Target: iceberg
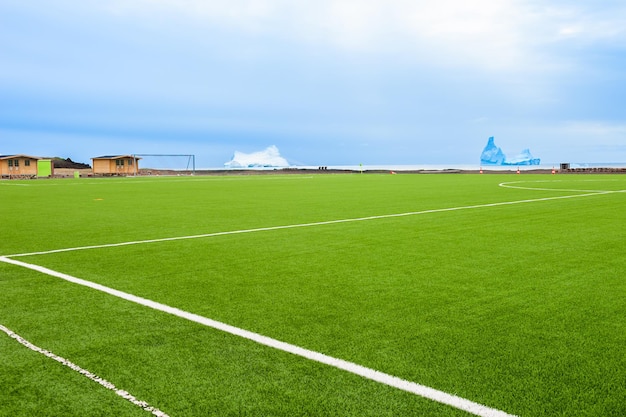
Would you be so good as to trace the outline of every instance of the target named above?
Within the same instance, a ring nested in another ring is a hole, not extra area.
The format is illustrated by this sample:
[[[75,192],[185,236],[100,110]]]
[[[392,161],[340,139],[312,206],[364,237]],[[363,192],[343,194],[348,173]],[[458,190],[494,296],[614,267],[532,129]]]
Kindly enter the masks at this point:
[[[509,160],[505,160],[505,164],[510,165],[540,165],[540,158],[534,158],[531,154],[529,149],[524,149],[521,153],[514,157]]]
[[[224,164],[225,168],[259,168],[282,167],[288,167],[289,165],[286,159],[281,156],[277,147],[273,145],[262,151],[250,153],[247,154],[239,151],[235,151],[232,159]]]
[[[534,158],[528,149],[524,149],[521,153],[510,159],[506,157],[501,148],[496,146],[494,136],[488,138],[487,144],[483,150],[480,159],[481,164],[486,165],[540,165],[540,158]]]
[[[483,164],[502,165],[506,159],[505,155],[501,149],[495,145],[495,141],[494,137],[489,137],[487,144],[484,149],[481,155],[481,163]]]

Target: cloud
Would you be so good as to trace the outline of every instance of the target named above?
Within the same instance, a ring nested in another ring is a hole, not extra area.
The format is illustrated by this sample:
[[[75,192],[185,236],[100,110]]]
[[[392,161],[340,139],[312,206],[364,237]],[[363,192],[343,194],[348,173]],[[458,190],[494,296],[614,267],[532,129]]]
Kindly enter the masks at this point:
[[[602,7],[603,4],[591,3],[586,6],[582,4],[571,6],[556,8],[549,7],[544,10],[544,14],[553,22],[556,28],[556,35],[555,40],[560,40],[582,42],[589,44],[594,43],[615,43],[622,46],[626,46],[626,29],[623,24],[623,17],[626,13],[626,6],[618,3],[609,7]]]
[[[556,70],[576,65],[560,50],[601,45],[626,47],[626,30],[623,24],[626,8],[621,2],[602,0],[573,4],[566,1],[545,3],[535,0],[436,0],[301,0],[296,2],[284,0],[113,0],[102,2],[87,0],[78,3],[67,0],[52,0],[50,6],[38,9],[37,13],[53,15],[58,18],[74,18],[83,15],[99,19],[113,18],[122,21],[134,21],[139,35],[152,25],[154,30],[166,28],[175,36],[188,31],[196,42],[203,37],[207,43],[217,35],[227,38],[246,36],[299,45],[301,49],[334,48],[340,53],[372,55],[381,59],[391,55],[395,57],[401,56],[404,61],[435,67],[462,67],[480,71],[516,73]],[[117,30],[112,30],[109,35],[115,38]],[[110,22],[113,29],[117,28],[116,22]]]
[[[232,0],[227,2],[212,0],[119,0],[106,4],[110,12],[123,15],[130,14],[140,18],[182,18],[244,33],[282,38],[300,42],[310,47],[317,45],[334,47],[344,51],[358,53],[394,53],[405,54],[408,60],[429,61],[434,65],[449,66],[460,65],[491,71],[544,69],[557,65],[542,49],[560,42],[611,42],[624,37],[623,20],[618,17],[625,10],[618,6],[621,13],[591,11],[583,6],[557,5],[546,6],[539,2],[508,0],[475,0],[471,2],[460,0],[417,1],[413,0],[306,0],[295,2],[283,0]]]

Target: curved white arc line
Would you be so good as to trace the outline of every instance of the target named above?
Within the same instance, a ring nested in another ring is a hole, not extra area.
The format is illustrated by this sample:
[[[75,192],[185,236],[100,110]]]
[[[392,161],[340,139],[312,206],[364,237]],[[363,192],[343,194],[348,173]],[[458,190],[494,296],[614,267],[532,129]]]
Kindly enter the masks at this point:
[[[532,187],[528,187],[513,185],[511,184],[534,183],[562,182],[559,180],[557,181],[524,181],[504,182],[497,185],[504,188],[527,190],[536,191],[551,191],[570,192],[593,193],[601,194],[623,192],[626,190],[593,190],[585,189],[586,190],[577,189],[548,188]]]

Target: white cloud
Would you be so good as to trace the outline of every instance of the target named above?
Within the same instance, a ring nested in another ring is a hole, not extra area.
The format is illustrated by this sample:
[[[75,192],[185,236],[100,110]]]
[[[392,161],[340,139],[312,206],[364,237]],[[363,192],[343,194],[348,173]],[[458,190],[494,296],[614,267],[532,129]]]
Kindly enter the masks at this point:
[[[428,44],[447,45],[447,49],[468,50],[479,54],[486,49],[508,54],[523,38],[520,27],[529,15],[515,1],[476,0],[472,2],[457,0],[420,1],[400,0],[393,1],[379,0],[308,0],[296,2],[281,0],[232,0],[228,2],[199,0],[118,0],[108,4],[109,10],[119,13],[147,16],[166,13],[171,17],[178,15],[206,21],[247,31],[262,31],[287,37],[328,43],[343,48],[362,50],[385,48],[396,42],[412,47]]]
[[[436,66],[460,66],[489,70],[524,71],[534,69],[539,71],[562,66],[563,58],[551,57],[561,43],[594,44],[599,42],[626,45],[626,30],[623,23],[626,15],[626,5],[613,1],[565,2],[544,2],[532,0],[301,0],[296,2],[285,0],[113,0],[101,2],[88,0],[77,4],[68,0],[55,0],[70,10],[94,13],[103,10],[115,16],[130,17],[139,21],[174,21],[183,29],[188,25],[196,25],[203,34],[216,28],[302,43],[304,48],[311,45],[324,47],[331,46],[346,52],[373,53],[397,53],[421,62],[429,62]],[[58,4],[47,9],[59,9]]]
[[[574,32],[576,20],[581,14],[553,9],[540,11],[524,2],[513,0],[476,0],[469,2],[462,0],[413,1],[409,0],[307,0],[296,2],[281,0],[232,0],[227,2],[204,0],[116,0],[107,6],[112,12],[146,17],[158,15],[170,18],[181,17],[210,23],[215,26],[228,27],[244,32],[263,33],[309,43],[320,43],[351,51],[368,52],[395,50],[419,58],[423,55],[444,65],[462,64],[471,67],[494,69],[509,69],[535,65],[533,48],[539,37],[550,31],[555,19],[564,20],[561,27],[554,31],[554,36],[563,35],[571,36]]]
[[[571,41],[587,43],[614,43],[626,45],[626,29],[623,23],[626,12],[626,6],[621,5],[615,8],[593,9],[585,8],[580,6],[557,9],[547,9],[545,13],[556,28],[554,41]]]

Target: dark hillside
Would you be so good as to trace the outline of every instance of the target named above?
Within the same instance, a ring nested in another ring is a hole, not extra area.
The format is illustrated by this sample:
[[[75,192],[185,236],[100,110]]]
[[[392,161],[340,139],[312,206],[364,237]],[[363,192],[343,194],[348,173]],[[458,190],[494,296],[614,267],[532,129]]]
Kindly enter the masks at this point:
[[[55,168],[59,168],[80,169],[88,169],[92,167],[88,164],[81,163],[72,161],[70,158],[64,159],[56,157],[52,158],[54,165]]]

